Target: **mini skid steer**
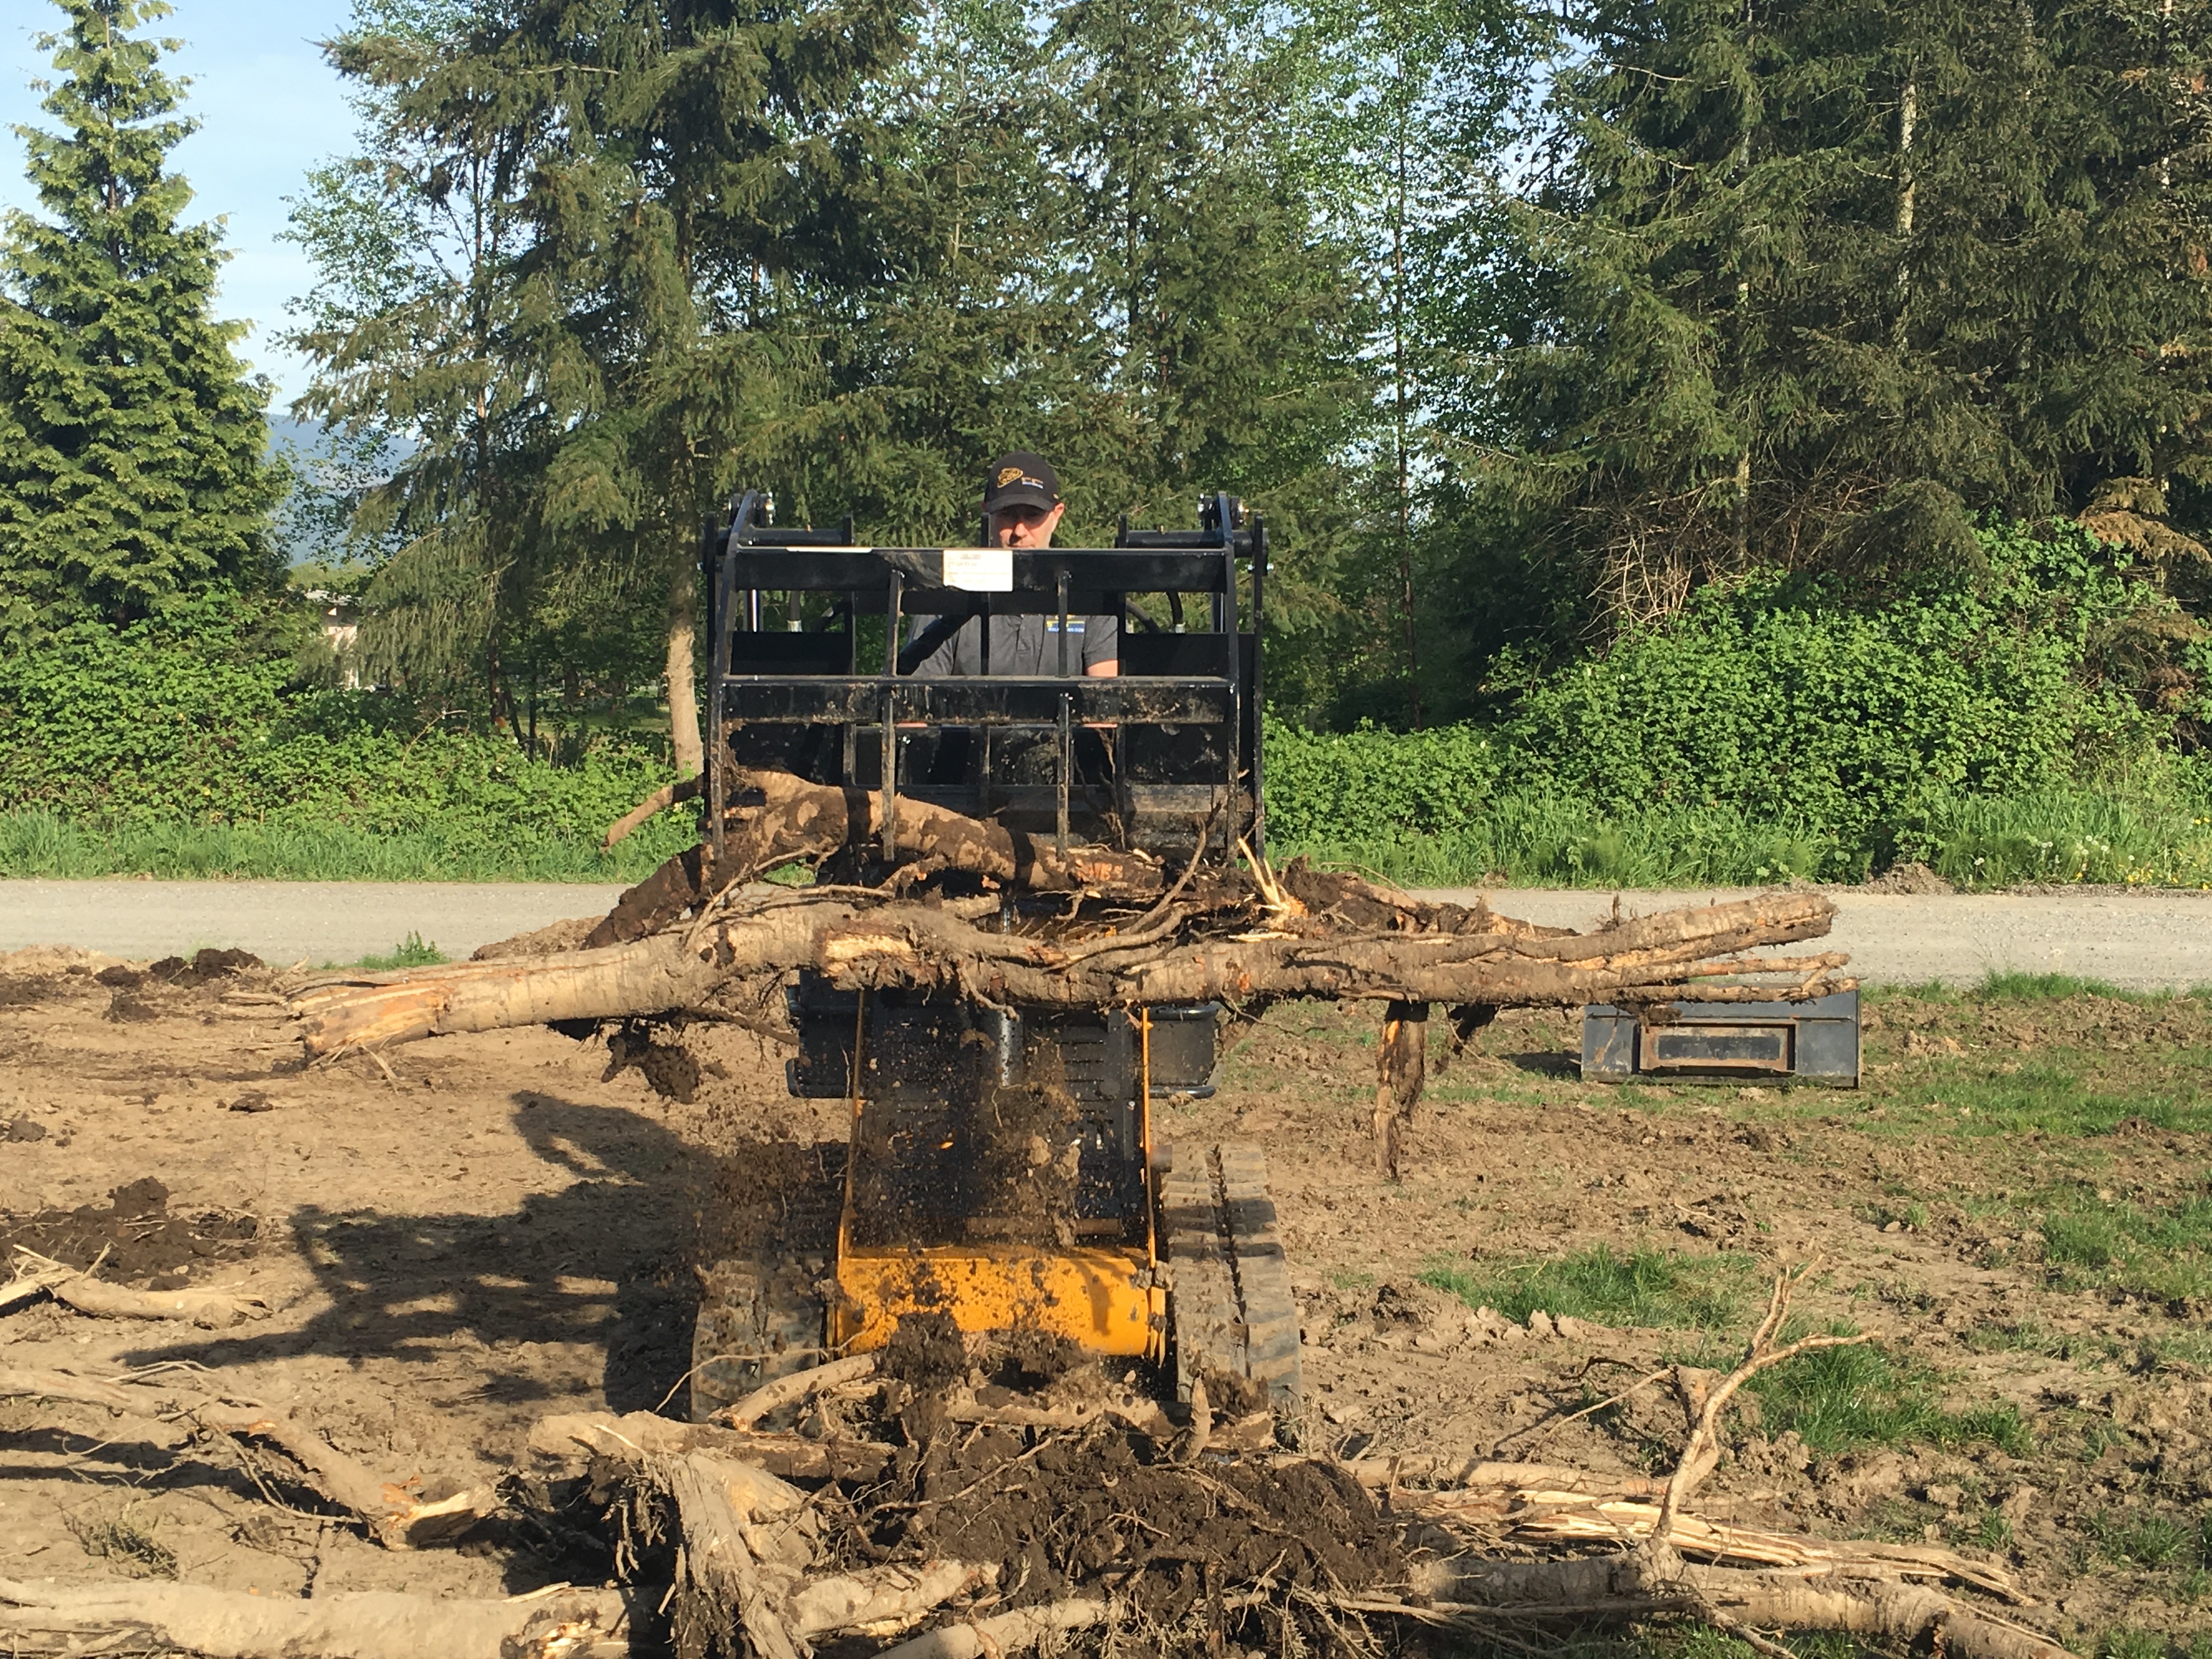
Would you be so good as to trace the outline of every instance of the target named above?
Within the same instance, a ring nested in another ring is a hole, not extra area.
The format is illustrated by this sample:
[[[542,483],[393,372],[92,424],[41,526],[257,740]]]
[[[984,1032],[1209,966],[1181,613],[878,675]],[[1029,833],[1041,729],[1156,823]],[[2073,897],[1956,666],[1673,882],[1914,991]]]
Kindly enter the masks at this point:
[[[886,1344],[905,1316],[942,1313],[963,1333],[1035,1332],[1097,1354],[1161,1364],[1184,1401],[1202,1376],[1215,1407],[1298,1413],[1299,1327],[1260,1151],[1243,1145],[1171,1149],[1157,1131],[1155,1107],[1212,1091],[1218,1009],[1212,1003],[1077,1010],[988,1006],[942,993],[841,990],[805,974],[787,994],[801,1043],[786,1078],[791,1093],[848,1103],[849,1140],[812,1151],[804,1178],[755,1206],[705,1268],[690,1389],[694,1417],[704,1419],[775,1376]],[[1205,500],[1195,531],[1121,531],[1110,549],[926,549],[860,546],[852,531],[775,528],[769,499],[749,493],[703,535],[711,648],[707,799],[722,801],[731,769],[768,769],[880,796],[881,861],[872,847],[846,878],[881,877],[901,798],[986,818],[1056,848],[1109,842],[1174,866],[1262,841],[1260,613],[1267,563],[1266,527],[1227,495]],[[993,674],[988,663],[993,616],[1046,618],[1046,675]],[[998,926],[1018,932],[1069,914],[1070,894],[999,890]],[[1086,677],[1074,627],[1090,615],[1120,620],[1119,675]],[[916,675],[972,619],[980,619],[981,674]],[[991,883],[948,872],[943,891],[988,907]]]

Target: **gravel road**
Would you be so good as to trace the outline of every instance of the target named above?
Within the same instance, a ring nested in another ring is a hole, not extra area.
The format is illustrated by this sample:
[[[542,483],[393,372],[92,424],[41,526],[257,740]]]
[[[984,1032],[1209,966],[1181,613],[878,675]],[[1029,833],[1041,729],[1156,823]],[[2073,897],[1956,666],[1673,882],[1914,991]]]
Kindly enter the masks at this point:
[[[373,954],[388,954],[412,933],[453,958],[465,957],[478,945],[569,917],[606,913],[623,889],[616,884],[331,883],[268,881],[0,880],[0,951],[36,945],[73,945],[137,960],[212,946],[246,948],[272,964],[350,963]]]
[[[2212,986],[2212,893],[2176,890],[2038,894],[1900,895],[1834,886],[1823,890],[1839,907],[1831,935],[1819,948],[1850,951],[1855,971],[1869,984],[1978,983],[1991,970],[2066,974],[2138,989]],[[1495,908],[1543,924],[1588,928],[1610,912],[1613,895],[1589,890],[1519,890],[1488,894]],[[1630,892],[1620,895],[1624,912],[1638,914],[1748,896],[1752,889]],[[1431,891],[1427,896],[1470,902],[1474,889]]]
[[[207,945],[244,946],[275,964],[343,963],[391,951],[411,932],[458,958],[481,945],[567,917],[605,914],[622,889],[613,885],[549,884],[433,884],[0,880],[0,951],[36,945],[75,945],[138,959]],[[1867,982],[1974,984],[1993,969],[2066,973],[2138,988],[2212,985],[2212,894],[2173,891],[2035,895],[1911,896],[1829,888],[1840,910],[1828,947],[1849,951]],[[1546,924],[1588,927],[1609,911],[1613,895],[1592,890],[1515,890],[1489,895],[1498,909]],[[1623,908],[1635,914],[1745,895],[1747,890],[1622,893]],[[1475,890],[1451,889],[1428,895],[1467,902]]]

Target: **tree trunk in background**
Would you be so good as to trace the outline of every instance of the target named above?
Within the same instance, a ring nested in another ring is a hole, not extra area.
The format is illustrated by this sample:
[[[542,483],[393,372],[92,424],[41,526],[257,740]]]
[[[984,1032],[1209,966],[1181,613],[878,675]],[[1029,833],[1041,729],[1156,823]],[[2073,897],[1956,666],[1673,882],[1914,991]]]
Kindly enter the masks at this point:
[[[697,587],[697,574],[687,558],[678,562],[671,580],[665,672],[676,769],[680,779],[697,776],[703,771],[703,753],[694,670]]]

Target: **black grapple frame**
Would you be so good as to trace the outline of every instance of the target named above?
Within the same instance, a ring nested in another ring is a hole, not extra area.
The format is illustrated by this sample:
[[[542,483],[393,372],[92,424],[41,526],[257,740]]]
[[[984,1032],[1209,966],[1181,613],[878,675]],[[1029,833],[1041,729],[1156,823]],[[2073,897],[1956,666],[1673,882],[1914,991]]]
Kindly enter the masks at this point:
[[[956,585],[976,550],[854,545],[850,521],[839,530],[775,528],[769,498],[755,491],[736,499],[727,524],[707,526],[702,554],[709,584],[709,731],[708,799],[720,800],[727,766],[771,766],[823,783],[881,791],[885,846],[895,833],[897,793],[1057,839],[1110,840],[1157,852],[1191,848],[1194,825],[1211,823],[1225,848],[1241,836],[1261,851],[1261,632],[1267,545],[1266,525],[1224,493],[1204,500],[1195,532],[1121,530],[1113,547],[1015,550],[1001,559],[1006,586],[990,592]],[[917,679],[913,672],[971,618],[1023,615],[1057,618],[1061,672],[1037,678],[992,676],[986,656],[983,676]],[[1121,621],[1120,674],[1092,678],[1070,663],[1068,620],[1110,614]],[[1050,784],[1003,775],[1004,745],[1017,734],[1051,746]],[[883,618],[881,652],[862,661],[860,618]],[[1128,603],[1135,595],[1163,595],[1171,619],[1163,624]],[[960,734],[958,760],[922,738],[950,730]],[[710,813],[709,833],[720,853],[720,816]]]

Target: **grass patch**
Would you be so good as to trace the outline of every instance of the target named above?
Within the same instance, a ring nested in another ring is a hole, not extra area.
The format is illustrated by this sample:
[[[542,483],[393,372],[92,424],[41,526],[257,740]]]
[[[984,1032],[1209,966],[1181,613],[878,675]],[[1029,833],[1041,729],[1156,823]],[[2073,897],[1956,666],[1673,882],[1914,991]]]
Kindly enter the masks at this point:
[[[1432,1261],[1419,1274],[1421,1282],[1454,1295],[1471,1307],[1486,1306],[1519,1322],[1538,1310],[1610,1325],[1712,1329],[1735,1323],[1739,1315],[1741,1286],[1752,1264],[1735,1257],[1687,1256],[1678,1253],[1640,1249],[1621,1255],[1602,1244],[1567,1256],[1504,1265]]]
[[[2017,1138],[2033,1132],[2064,1139],[2099,1139],[2129,1123],[2170,1133],[2212,1132],[2212,1024],[2203,1001],[2191,997],[2094,990],[2034,1001],[2027,993],[1936,999],[1922,988],[1869,997],[1867,1007],[1881,1019],[1867,1034],[1868,1071],[1859,1118],[1868,1123],[1887,1123],[1889,1134]],[[1915,1036],[1936,1039],[1936,1051],[1907,1046]],[[2046,985],[2045,976],[2020,975],[2014,983]]]
[[[410,968],[443,964],[452,960],[433,943],[426,943],[418,933],[411,932],[387,955],[368,955],[347,966],[368,972],[382,972]]]
[[[1751,1379],[1745,1389],[1759,1401],[1760,1431],[1771,1437],[1793,1431],[1810,1450],[1833,1455],[1874,1446],[1923,1443],[1950,1447],[1987,1441],[2014,1456],[2027,1456],[2034,1448],[2033,1433],[2014,1405],[1994,1403],[1951,1412],[1942,1405],[1936,1375],[1928,1368],[1898,1359],[1872,1343],[1803,1353]],[[1708,1345],[1697,1353],[1677,1356],[1680,1361],[1729,1371],[1740,1361],[1740,1352]],[[1835,1334],[1854,1334],[1854,1328],[1838,1323],[1829,1328]]]
[[[2204,1564],[2209,1537],[2204,1524],[2184,1522],[2152,1510],[2118,1514],[2100,1509],[2088,1518],[2084,1527],[2099,1554],[2118,1564],[2152,1569]]]
[[[1388,827],[1370,823],[1334,837],[1303,803],[1283,813],[1283,842],[1269,849],[1279,860],[1298,853],[1410,884],[1657,888],[1769,884],[1799,879],[1859,881],[1874,867],[1872,841],[1808,822],[1762,819],[1731,806],[1651,806],[1618,814],[1560,795],[1512,789],[1459,791],[1455,801],[1480,800],[1460,823],[1426,831],[1413,811]],[[2193,803],[2105,790],[2063,788],[2007,796],[1964,796],[1933,803],[1912,829],[1893,826],[1899,859],[1926,862],[1960,888],[1987,890],[2025,883],[2198,887],[2212,883],[2212,830]],[[1290,774],[1278,772],[1271,743],[1271,796],[1281,798]]]
[[[2033,974],[2016,970],[1989,972],[1973,993],[1983,1000],[2030,1001],[2094,996],[2145,1004],[2173,1000],[2171,990],[2137,991],[2121,988],[2106,981],[2058,973]]]
[[[312,881],[434,881],[636,883],[668,856],[667,834],[635,837],[603,854],[592,839],[520,830],[499,842],[422,832],[377,833],[341,827],[304,828],[255,824],[100,824],[66,820],[44,811],[0,812],[0,878],[92,878],[146,875],[162,879],[252,878]]]
[[[1814,1351],[1755,1377],[1746,1387],[1760,1399],[1762,1428],[1771,1436],[1794,1431],[1809,1449],[1833,1454],[1869,1446],[1917,1443],[1948,1446],[1986,1440],[2018,1456],[2032,1449],[2032,1437],[2016,1407],[2008,1405],[1978,1407],[1954,1413],[1942,1408],[1932,1373],[1895,1359],[1873,1344]]]
[[[2045,1257],[2065,1284],[2118,1289],[2159,1300],[2171,1301],[2212,1295],[2212,1193],[2199,1193],[2164,1207],[2145,1207],[2132,1200],[2104,1198],[2084,1188],[2066,1190],[2046,1211],[2039,1225]]]

